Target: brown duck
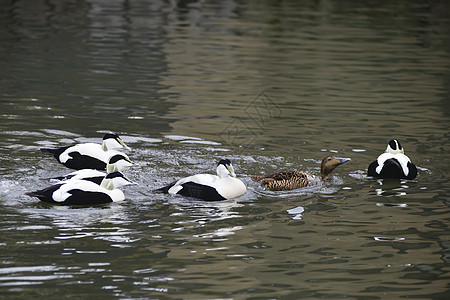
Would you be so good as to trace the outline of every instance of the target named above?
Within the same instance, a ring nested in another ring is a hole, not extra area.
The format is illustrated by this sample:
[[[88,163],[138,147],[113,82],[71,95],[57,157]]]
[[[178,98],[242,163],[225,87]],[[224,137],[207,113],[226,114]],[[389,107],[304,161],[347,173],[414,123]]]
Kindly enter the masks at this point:
[[[321,178],[302,171],[284,171],[262,176],[255,176],[251,178],[253,181],[262,183],[267,188],[273,191],[278,191],[291,190],[319,184],[328,179],[336,167],[352,159],[348,158],[342,158],[331,156],[327,156],[322,160],[321,167]]]

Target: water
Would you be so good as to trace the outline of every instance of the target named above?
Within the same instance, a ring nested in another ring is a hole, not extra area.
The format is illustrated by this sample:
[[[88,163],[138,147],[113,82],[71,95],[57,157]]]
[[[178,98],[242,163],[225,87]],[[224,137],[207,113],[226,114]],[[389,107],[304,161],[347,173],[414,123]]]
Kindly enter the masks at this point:
[[[374,3],[320,1],[225,1],[219,2],[167,1],[3,1],[0,12],[0,143],[0,234],[0,292],[4,299],[42,297],[144,299],[250,299],[348,298],[365,299],[394,298],[446,299],[450,293],[449,281],[449,131],[450,127],[449,84],[450,72],[448,3],[418,1]],[[137,165],[125,174],[139,184],[123,188],[127,201],[94,207],[54,207],[23,194],[48,185],[38,179],[68,173],[38,148],[81,142],[98,142],[107,131],[118,132],[132,150],[127,153]],[[231,158],[239,177],[248,185],[248,193],[237,199],[215,203],[149,193],[152,189],[193,173],[213,173],[218,158]],[[330,153],[353,159],[336,170],[334,180],[325,186],[286,192],[270,192],[251,182],[250,176],[285,169],[302,169],[318,175],[320,160]],[[399,138],[412,161],[419,167],[419,176],[413,181],[380,181],[365,177],[367,165],[383,151],[390,138]]]

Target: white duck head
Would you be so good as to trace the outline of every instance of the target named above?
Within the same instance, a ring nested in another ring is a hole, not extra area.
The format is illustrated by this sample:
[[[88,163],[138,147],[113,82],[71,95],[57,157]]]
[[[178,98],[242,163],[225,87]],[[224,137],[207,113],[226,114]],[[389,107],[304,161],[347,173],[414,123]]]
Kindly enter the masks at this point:
[[[101,184],[102,187],[109,190],[114,190],[114,189],[125,185],[136,184],[129,179],[125,177],[122,173],[118,171],[113,171],[115,172],[108,173],[102,181]]]
[[[109,173],[115,171],[124,171],[133,165],[133,164],[129,158],[121,154],[118,154],[114,155],[110,158],[106,168],[108,174]]]
[[[236,177],[233,166],[232,165],[230,160],[228,159],[221,159],[218,164],[217,169],[217,174],[220,178],[224,178],[228,176],[235,177]]]
[[[404,154],[404,150],[399,141],[397,140],[390,140],[386,149],[385,153],[396,154]]]
[[[104,151],[121,149],[126,148],[124,149],[129,149],[129,148],[117,134],[113,133],[108,133],[104,135],[102,143],[102,150]]]

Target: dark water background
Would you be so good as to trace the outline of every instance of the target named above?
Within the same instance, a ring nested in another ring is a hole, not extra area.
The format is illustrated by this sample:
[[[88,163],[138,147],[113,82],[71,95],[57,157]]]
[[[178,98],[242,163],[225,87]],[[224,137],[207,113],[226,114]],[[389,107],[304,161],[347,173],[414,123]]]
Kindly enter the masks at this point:
[[[310,298],[395,299],[399,298],[446,299],[450,296],[450,187],[449,183],[450,145],[450,36],[449,3],[444,1],[48,1],[1,1],[0,17],[0,298],[38,298],[201,299],[291,299]],[[39,152],[40,147],[90,141],[99,142],[105,131],[117,132],[132,149],[128,154],[137,165],[125,174],[140,185],[125,187],[126,201],[98,207],[71,208],[45,205],[23,194],[48,185],[38,178],[68,173],[62,166]],[[211,203],[153,194],[148,191],[182,176],[198,173],[213,173],[218,158],[230,157],[240,178],[249,186],[247,194],[235,200]],[[337,169],[333,182],[323,187],[279,193],[266,191],[249,180],[250,176],[281,169],[302,169],[318,175],[320,160],[330,152],[353,160]],[[383,151],[390,138],[399,138],[412,161],[419,167],[419,176],[413,181],[378,181],[365,176],[367,165]]]

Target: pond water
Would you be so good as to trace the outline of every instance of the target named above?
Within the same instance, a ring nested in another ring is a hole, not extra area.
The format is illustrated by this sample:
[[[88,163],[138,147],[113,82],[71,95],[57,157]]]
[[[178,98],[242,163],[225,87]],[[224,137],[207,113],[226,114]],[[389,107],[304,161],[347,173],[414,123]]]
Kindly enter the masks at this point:
[[[396,298],[447,299],[450,294],[450,176],[448,170],[450,162],[450,27],[448,2],[404,1],[391,2],[331,1],[23,1],[3,1],[0,10],[0,173],[0,294],[6,298],[65,298],[172,299],[266,299],[335,298],[376,299]],[[127,152],[136,165],[125,174],[139,185],[124,187],[126,201],[93,207],[64,207],[48,205],[23,194],[49,185],[40,178],[66,174],[68,170],[40,152],[39,147],[54,147],[81,142],[100,142],[104,132],[117,132],[132,150]],[[237,174],[249,188],[244,196],[229,201],[209,202],[151,193],[152,189],[193,173],[214,173],[219,158],[231,158]],[[336,170],[332,181],[323,186],[286,192],[269,192],[250,180],[251,176],[281,170],[296,169],[318,174],[320,160],[329,153],[353,159]],[[366,176],[367,166],[383,151],[392,137],[401,141],[406,153],[420,170],[416,180],[376,180]]]

